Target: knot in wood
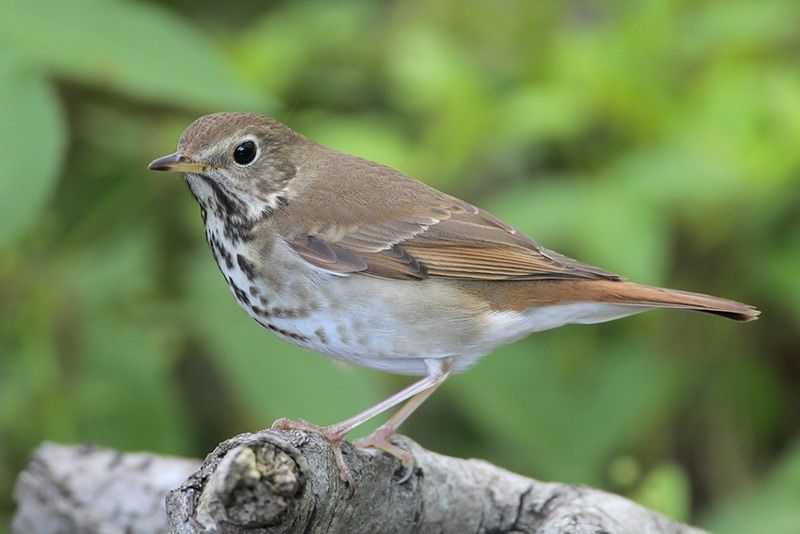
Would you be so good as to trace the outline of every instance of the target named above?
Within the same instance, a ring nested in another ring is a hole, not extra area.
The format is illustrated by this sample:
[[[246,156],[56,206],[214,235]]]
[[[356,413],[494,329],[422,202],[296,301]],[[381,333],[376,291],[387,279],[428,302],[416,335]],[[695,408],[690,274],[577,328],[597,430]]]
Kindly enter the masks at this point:
[[[299,467],[293,458],[284,451],[270,444],[241,445],[230,451],[217,473],[223,475],[220,480],[221,484],[216,484],[215,492],[225,509],[227,520],[235,525],[247,528],[265,527],[278,523],[297,503],[296,496],[303,490],[304,482]]]

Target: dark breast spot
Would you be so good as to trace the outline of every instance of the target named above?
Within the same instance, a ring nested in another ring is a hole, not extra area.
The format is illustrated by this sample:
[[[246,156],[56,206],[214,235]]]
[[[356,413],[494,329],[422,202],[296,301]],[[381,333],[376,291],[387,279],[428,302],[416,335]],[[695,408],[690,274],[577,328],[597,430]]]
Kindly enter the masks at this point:
[[[263,317],[268,318],[271,316],[270,312],[266,309],[255,305],[251,305],[250,307],[253,312],[254,313],[259,316]]]
[[[231,254],[223,242],[217,239],[215,235],[211,234],[212,235],[207,235],[207,239],[212,250],[212,252],[216,261],[220,265],[224,262],[225,265],[229,270],[233,268],[233,259]]]
[[[233,283],[229,282],[230,286],[234,293],[237,299],[241,302],[247,305],[250,305],[250,301],[248,296],[243,290]]]
[[[326,344],[328,343],[328,337],[324,329],[322,328],[317,328],[314,333],[320,341],[321,343]]]
[[[302,334],[297,333],[286,330],[278,327],[270,323],[261,320],[257,321],[263,326],[276,333],[293,340],[304,343],[308,343],[310,340],[310,338]]]
[[[271,313],[275,316],[281,318],[297,318],[300,314],[299,310],[276,307],[271,308]]]
[[[241,270],[251,282],[255,280],[256,276],[256,272],[255,265],[241,254],[237,254],[236,259],[238,265]]]

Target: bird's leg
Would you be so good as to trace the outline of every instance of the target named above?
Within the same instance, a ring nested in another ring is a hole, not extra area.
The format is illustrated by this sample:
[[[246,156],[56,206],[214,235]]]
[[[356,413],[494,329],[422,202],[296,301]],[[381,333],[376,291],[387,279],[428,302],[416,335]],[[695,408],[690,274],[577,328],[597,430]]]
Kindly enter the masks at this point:
[[[413,458],[409,453],[390,443],[388,439],[405,419],[444,381],[451,372],[452,364],[450,359],[425,360],[430,373],[424,378],[412,384],[383,401],[341,422],[325,427],[313,424],[303,420],[294,421],[284,418],[276,420],[271,427],[276,430],[302,430],[320,435],[330,443],[340,472],[340,478],[350,486],[352,493],[354,486],[352,476],[343,456],[341,444],[347,433],[368,420],[405,401],[410,399],[396,414],[369,436],[357,442],[357,446],[377,448],[386,452],[399,459],[408,470],[402,481],[407,480],[413,467]]]
[[[393,444],[389,440],[403,422],[441,385],[450,374],[452,367],[451,360],[445,360],[427,360],[429,371],[428,378],[432,379],[429,386],[412,397],[388,420],[371,434],[355,441],[356,446],[362,448],[373,448],[381,450],[400,460],[405,469],[405,472],[399,483],[407,482],[413,472],[414,464],[413,456],[408,452]]]
[[[340,479],[345,482],[349,489],[350,496],[353,495],[355,487],[351,472],[344,458],[341,446],[346,432],[342,432],[335,424],[327,427],[314,424],[302,419],[295,420],[291,420],[287,418],[280,418],[273,422],[271,429],[276,430],[299,430],[319,435],[329,443],[334,456],[335,461],[339,470]]]
[[[437,384],[414,396],[393,416],[371,434],[355,441],[354,445],[360,448],[373,448],[381,450],[400,460],[404,468],[404,475],[398,482],[402,483],[408,480],[413,472],[414,466],[413,455],[390,442],[389,438],[395,433],[397,429],[437,388],[439,384]]]

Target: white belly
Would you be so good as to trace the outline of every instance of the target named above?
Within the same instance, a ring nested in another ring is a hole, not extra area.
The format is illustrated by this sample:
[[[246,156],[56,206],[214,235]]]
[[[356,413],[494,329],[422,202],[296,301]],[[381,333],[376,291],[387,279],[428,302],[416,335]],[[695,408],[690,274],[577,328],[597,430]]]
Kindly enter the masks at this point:
[[[285,340],[346,362],[399,374],[425,375],[428,371],[423,359],[468,356],[468,361],[474,361],[491,349],[482,338],[479,322],[480,311],[467,309],[451,310],[441,314],[431,314],[429,306],[420,306],[420,302],[448,302],[450,288],[424,281],[412,282],[377,279],[361,275],[340,276],[320,271],[288,251],[270,254],[275,263],[260,268],[269,270],[274,276],[257,277],[254,281],[248,274],[248,259],[246,245],[228,245],[229,258],[217,251],[214,256],[237,301],[244,311],[266,329]],[[214,248],[212,237],[218,239],[215,234],[209,234],[209,240]]]
[[[522,312],[495,312],[480,300],[470,300],[460,293],[454,298],[455,287],[440,280],[405,281],[379,279],[361,275],[342,276],[319,270],[301,259],[282,242],[274,245],[285,249],[272,251],[265,266],[263,258],[254,277],[255,261],[245,242],[219,246],[222,230],[215,218],[208,217],[207,236],[219,266],[240,306],[266,329],[285,340],[346,362],[399,374],[425,375],[428,371],[423,359],[451,357],[455,372],[463,371],[496,347],[523,337],[529,333],[545,330],[571,323],[593,323],[611,320],[648,310],[642,307],[583,302],[545,306]]]
[[[487,320],[488,326],[493,336],[501,343],[507,343],[531,333],[555,328],[568,324],[591,324],[609,321],[647,311],[651,309],[645,306],[623,305],[594,302],[572,302],[561,304],[547,305],[520,312],[507,311],[492,313]]]

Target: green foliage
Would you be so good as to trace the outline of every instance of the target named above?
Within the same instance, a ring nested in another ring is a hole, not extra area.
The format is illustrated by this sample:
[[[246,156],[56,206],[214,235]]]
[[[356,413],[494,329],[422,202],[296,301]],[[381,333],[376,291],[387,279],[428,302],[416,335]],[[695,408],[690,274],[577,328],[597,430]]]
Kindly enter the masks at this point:
[[[761,321],[743,326],[706,316],[660,312],[599,326],[568,327],[535,335],[498,351],[470,372],[450,380],[403,429],[431,449],[489,460],[533,477],[598,485],[675,516],[723,532],[797,532],[798,434],[800,317],[800,135],[799,4],[791,0],[678,2],[429,2],[280,2],[265,9],[234,3],[10,1],[0,15],[0,418],[0,520],[10,515],[12,481],[32,449],[44,439],[201,456],[228,435],[264,427],[281,415],[325,423],[343,419],[404,385],[405,379],[338,365],[272,338],[237,309],[206,248],[196,205],[179,179],[146,172],[147,161],[172,150],[183,127],[201,113],[235,108],[270,113],[321,143],[387,164],[486,208],[550,247],[642,282],[708,292],[752,302],[765,311]]]
[[[0,227],[0,245],[6,244],[35,220],[48,201],[57,180],[65,141],[65,129],[59,103],[52,88],[44,78],[18,61],[12,51],[0,48],[0,119],[4,127],[0,130],[0,160],[4,162],[3,169],[4,178],[0,183],[0,211],[3,215],[3,223]]]
[[[118,91],[133,97],[190,107],[205,108],[211,106],[263,108],[269,99],[235,78],[219,50],[209,42],[208,38],[183,21],[161,9],[137,3],[106,0],[91,2],[34,0],[30,2],[13,2],[5,8],[0,24],[0,37],[35,65],[64,77]]]
[[[755,489],[736,491],[737,495],[711,513],[704,523],[710,529],[716,532],[748,532],[767,531],[777,534],[798,532],[797,504],[800,499],[800,447],[796,442],[787,457],[782,459],[760,485]]]

